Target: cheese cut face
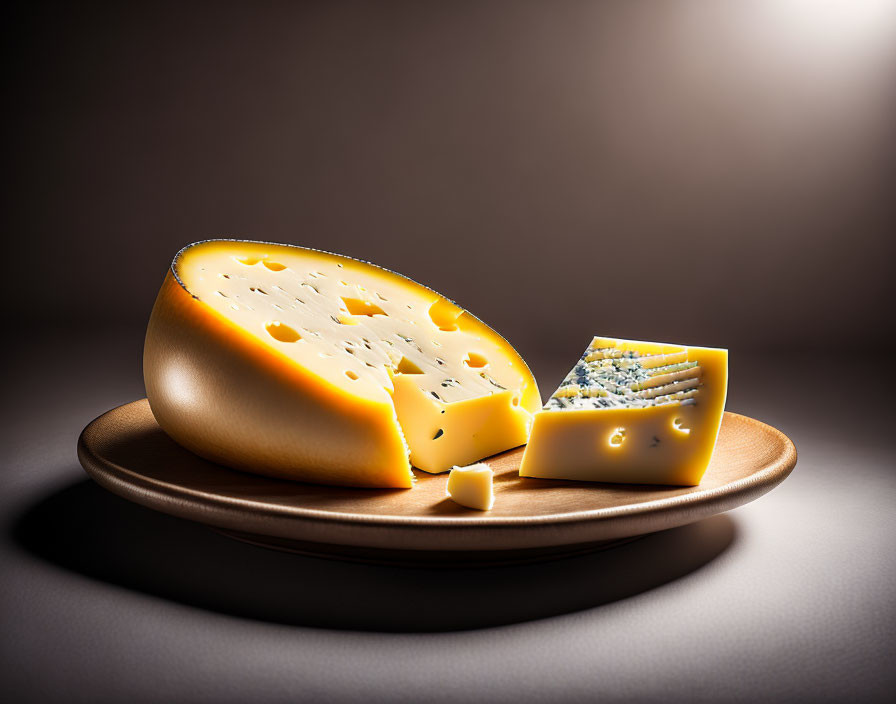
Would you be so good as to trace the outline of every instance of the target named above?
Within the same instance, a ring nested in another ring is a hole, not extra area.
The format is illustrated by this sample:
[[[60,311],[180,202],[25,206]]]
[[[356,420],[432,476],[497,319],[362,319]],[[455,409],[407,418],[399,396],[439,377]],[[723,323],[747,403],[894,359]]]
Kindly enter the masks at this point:
[[[595,337],[582,357],[536,417],[520,468],[520,476],[606,482],[680,485],[697,485],[709,464],[720,427],[727,393],[728,350]]]
[[[429,472],[441,472],[526,443],[533,413],[541,406],[538,388],[527,366],[513,348],[487,325],[439,294],[400,275],[352,258],[292,246],[229,240],[213,240],[189,245],[176,256],[151,314],[144,351],[144,374],[148,400],[159,425],[177,442],[200,455],[225,465],[263,474],[318,483],[370,487],[410,487],[413,480],[410,464]]]
[[[493,472],[487,463],[478,463],[467,467],[454,467],[449,474],[446,490],[447,495],[456,503],[469,508],[486,511],[491,509],[494,503],[493,482]]]

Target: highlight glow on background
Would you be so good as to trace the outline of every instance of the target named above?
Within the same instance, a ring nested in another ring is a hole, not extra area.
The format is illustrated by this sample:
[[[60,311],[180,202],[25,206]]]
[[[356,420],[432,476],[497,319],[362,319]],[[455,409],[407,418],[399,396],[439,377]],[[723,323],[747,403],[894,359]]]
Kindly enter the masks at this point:
[[[860,49],[866,42],[886,34],[892,35],[896,24],[896,3],[892,0],[766,0],[759,5],[770,19],[792,30],[794,40],[811,40],[824,41],[832,46],[845,45]]]

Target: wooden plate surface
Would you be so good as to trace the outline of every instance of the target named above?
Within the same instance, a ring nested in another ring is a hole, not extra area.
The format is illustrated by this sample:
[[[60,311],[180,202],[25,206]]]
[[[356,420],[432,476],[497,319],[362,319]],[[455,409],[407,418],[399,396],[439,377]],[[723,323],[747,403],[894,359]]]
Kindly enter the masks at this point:
[[[783,481],[797,462],[795,445],[779,430],[748,417],[726,412],[712,461],[699,487],[666,487],[604,484],[520,478],[517,472],[523,448],[507,451],[488,460],[495,472],[496,503],[489,513],[466,509],[445,498],[447,474],[433,475],[415,470],[417,485],[411,490],[347,489],[276,480],[228,469],[204,460],[177,445],[157,425],[145,398],[108,411],[85,427],[78,442],[78,456],[87,473],[101,485],[120,496],[159,511],[206,524],[234,537],[275,548],[352,560],[406,563],[494,563],[536,560],[570,554],[693,522],[751,501]]]

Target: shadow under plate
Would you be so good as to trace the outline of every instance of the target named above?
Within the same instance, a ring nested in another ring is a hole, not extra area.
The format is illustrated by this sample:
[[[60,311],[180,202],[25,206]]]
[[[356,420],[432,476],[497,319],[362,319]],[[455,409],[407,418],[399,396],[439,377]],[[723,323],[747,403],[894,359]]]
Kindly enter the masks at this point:
[[[650,590],[696,571],[726,550],[736,538],[736,524],[725,514],[657,533],[614,548],[541,563],[445,570],[422,566],[411,568],[327,560],[263,549],[223,537],[201,525],[157,512],[119,498],[86,479],[56,492],[26,510],[13,527],[13,537],[20,546],[50,563],[100,581],[210,611],[269,622],[323,628],[394,632],[430,632],[472,629],[518,623],[596,607]],[[414,608],[424,598],[429,608]]]

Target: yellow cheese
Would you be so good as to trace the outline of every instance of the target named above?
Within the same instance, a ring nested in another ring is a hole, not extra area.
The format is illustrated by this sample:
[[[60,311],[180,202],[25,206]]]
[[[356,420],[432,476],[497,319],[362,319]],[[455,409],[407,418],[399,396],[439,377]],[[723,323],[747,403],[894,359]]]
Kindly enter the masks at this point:
[[[719,430],[727,393],[728,350],[595,337],[583,356],[535,419],[520,467],[520,476],[608,482],[683,485],[698,485],[710,461]]]
[[[158,423],[176,441],[201,456],[226,465],[263,474],[318,483],[375,487],[410,487],[413,480],[409,462],[426,471],[442,472],[525,443],[533,414],[541,406],[537,385],[523,360],[505,340],[485,324],[439,294],[396,273],[343,256],[293,246],[214,239],[187,246],[175,257],[151,315],[144,351],[144,373],[147,396]]]
[[[478,463],[467,467],[454,467],[450,472],[447,484],[447,495],[454,501],[463,506],[479,510],[490,510],[494,504],[493,483],[493,472],[487,463]]]

